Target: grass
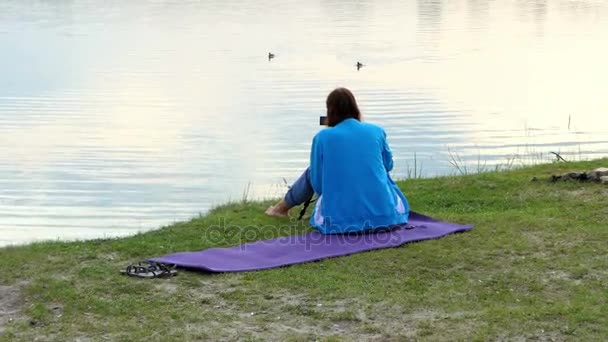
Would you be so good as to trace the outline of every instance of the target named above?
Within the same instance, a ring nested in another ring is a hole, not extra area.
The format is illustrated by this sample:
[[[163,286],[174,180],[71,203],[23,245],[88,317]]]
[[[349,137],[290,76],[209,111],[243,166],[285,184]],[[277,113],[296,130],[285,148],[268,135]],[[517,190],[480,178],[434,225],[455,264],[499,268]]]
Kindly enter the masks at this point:
[[[230,340],[333,341],[356,340],[607,340],[608,336],[608,186],[595,183],[545,182],[550,174],[594,168],[608,164],[608,159],[585,162],[548,164],[508,171],[429,179],[410,179],[399,183],[414,209],[445,220],[473,224],[477,227],[470,232],[401,247],[260,272],[214,275],[186,272],[167,280],[138,280],[118,275],[118,270],[130,262],[167,253],[228,245],[309,230],[302,222],[268,218],[262,214],[269,202],[234,203],[217,208],[205,216],[130,238],[67,243],[52,242],[0,249],[0,341],[61,340]],[[542,180],[530,182],[533,175]]]

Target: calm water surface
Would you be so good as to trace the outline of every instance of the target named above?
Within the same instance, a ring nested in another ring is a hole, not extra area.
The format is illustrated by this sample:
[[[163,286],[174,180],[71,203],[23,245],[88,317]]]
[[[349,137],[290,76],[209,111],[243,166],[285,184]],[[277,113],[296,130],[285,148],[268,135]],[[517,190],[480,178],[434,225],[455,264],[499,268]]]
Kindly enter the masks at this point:
[[[608,0],[400,1],[382,0],[256,1],[47,1],[5,0],[0,2],[0,245],[44,239],[70,239],[128,235],[194,216],[228,200],[240,199],[248,187],[250,197],[276,196],[306,167],[311,139],[318,130],[318,116],[324,114],[324,98],[335,86],[347,86],[356,93],[366,119],[384,126],[395,154],[396,177],[407,177],[415,164],[424,177],[456,173],[450,162],[450,152],[475,171],[480,158],[488,168],[514,160],[516,164],[550,159],[550,150],[572,159],[608,156]],[[357,60],[367,65],[358,72],[355,67]],[[276,58],[268,62],[267,52],[275,52]]]

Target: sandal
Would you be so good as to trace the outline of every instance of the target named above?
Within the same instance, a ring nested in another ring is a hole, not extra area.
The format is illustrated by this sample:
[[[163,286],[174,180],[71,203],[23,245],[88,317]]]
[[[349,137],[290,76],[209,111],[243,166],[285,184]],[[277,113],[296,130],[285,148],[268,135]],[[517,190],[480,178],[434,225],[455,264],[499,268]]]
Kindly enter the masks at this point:
[[[120,271],[121,274],[134,277],[145,278],[169,278],[177,275],[177,271],[175,265],[152,262],[147,261],[143,261],[135,265],[128,265],[126,269]]]

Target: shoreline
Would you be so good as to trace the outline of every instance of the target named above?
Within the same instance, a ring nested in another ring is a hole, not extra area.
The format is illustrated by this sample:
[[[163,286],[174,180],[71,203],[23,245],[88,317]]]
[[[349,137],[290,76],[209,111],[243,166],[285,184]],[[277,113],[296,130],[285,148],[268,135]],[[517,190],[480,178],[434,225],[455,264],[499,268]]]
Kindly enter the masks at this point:
[[[482,174],[515,171],[519,169],[523,169],[546,165],[553,165],[557,161],[551,162],[547,161],[528,165],[524,164],[516,165],[513,163],[514,159],[508,162],[496,164],[494,167],[489,167],[479,164],[476,168],[468,167],[461,165],[462,162],[456,154],[450,154],[450,162],[455,173],[448,175],[422,176],[422,165],[418,166],[417,160],[415,157],[413,167],[406,163],[406,177],[401,179],[396,179],[396,183],[402,183],[413,180],[422,179],[435,179],[459,177],[468,177]],[[76,238],[65,240],[60,238],[50,239],[35,240],[24,242],[14,243],[10,242],[6,245],[0,244],[0,250],[7,248],[15,248],[28,246],[32,244],[59,243],[79,243],[91,241],[108,241],[118,239],[124,239],[160,230],[180,223],[187,222],[204,217],[210,212],[219,207],[223,207],[234,204],[249,203],[273,203],[277,198],[263,198],[249,199],[249,184],[243,193],[243,198],[237,201],[231,200],[219,205],[213,206],[206,211],[180,221],[173,221],[157,227],[131,233],[121,234],[117,236],[85,238]],[[566,163],[571,165],[602,160],[608,160],[608,157],[582,161],[571,161]]]

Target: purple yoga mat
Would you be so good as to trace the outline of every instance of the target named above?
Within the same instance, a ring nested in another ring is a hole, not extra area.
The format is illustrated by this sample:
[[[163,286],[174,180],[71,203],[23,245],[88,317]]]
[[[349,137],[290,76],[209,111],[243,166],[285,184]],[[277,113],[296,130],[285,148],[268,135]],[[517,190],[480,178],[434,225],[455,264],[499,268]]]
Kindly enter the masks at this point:
[[[151,259],[151,261],[174,264],[180,267],[211,272],[237,272],[267,269],[347,255],[371,250],[396,247],[406,243],[439,238],[449,234],[466,231],[474,228],[469,225],[461,225],[439,221],[411,211],[408,224],[394,227],[389,230],[365,233],[340,235],[324,235],[315,231],[299,235],[289,236],[243,244],[238,246],[223,248],[212,248],[195,252],[184,252]]]

